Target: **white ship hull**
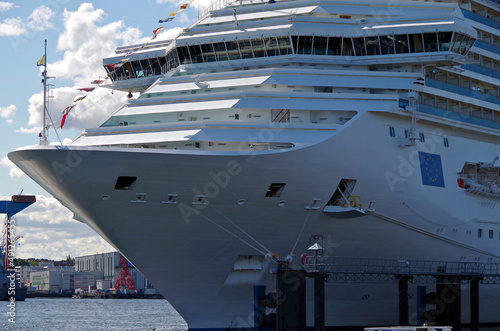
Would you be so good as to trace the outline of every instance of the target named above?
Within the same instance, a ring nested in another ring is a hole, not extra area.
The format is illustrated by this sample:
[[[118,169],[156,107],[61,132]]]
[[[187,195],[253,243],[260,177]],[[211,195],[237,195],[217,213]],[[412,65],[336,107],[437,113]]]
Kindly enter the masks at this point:
[[[123,253],[175,307],[192,329],[254,328],[254,285],[266,285],[271,292],[275,287],[271,270],[277,266],[264,256],[292,257],[292,267],[302,268],[300,256],[311,246],[310,235],[322,235],[327,256],[492,263],[500,263],[500,169],[496,163],[500,154],[500,43],[499,7],[496,1],[390,1],[285,0],[269,2],[218,0],[203,17],[173,40],[121,47],[102,63],[111,81],[106,87],[140,95],[133,97],[98,128],[87,129],[68,146],[54,147],[42,138],[41,146],[22,148],[8,155],[14,163]],[[326,325],[343,327],[398,324],[397,284],[326,284]],[[481,323],[500,323],[500,287],[481,285]],[[410,286],[410,323],[416,324],[416,286]],[[464,285],[462,322],[469,322],[467,286]],[[308,325],[312,325],[312,297],[308,297]]]
[[[284,152],[242,153],[186,153],[104,148],[64,147],[38,147],[21,149],[8,156],[41,185],[120,250],[158,289],[186,320],[191,328],[253,327],[253,285],[268,285],[272,290],[275,284],[269,270],[276,267],[270,261],[262,260],[259,268],[251,272],[235,271],[235,261],[242,256],[262,256],[262,246],[283,257],[292,254],[295,266],[300,266],[300,254],[308,251],[310,235],[324,235],[327,254],[339,256],[425,260],[500,262],[497,239],[477,238],[478,228],[491,229],[499,236],[500,226],[495,222],[500,207],[493,200],[488,207],[477,208],[482,199],[470,195],[456,185],[457,175],[466,160],[488,158],[498,150],[495,143],[456,137],[456,148],[446,148],[434,142],[409,149],[401,149],[390,136],[386,138],[386,124],[396,125],[405,120],[367,112],[350,126],[323,142],[311,147]],[[397,323],[397,285],[363,285],[327,284],[327,325],[384,325]],[[366,201],[375,201],[374,211],[365,216],[351,219],[336,219],[318,210],[305,209],[312,199],[329,200],[341,178],[353,178],[359,180],[354,192]],[[422,186],[419,163],[411,167],[413,154],[421,149],[441,154],[446,188]],[[482,291],[481,322],[497,322],[500,305],[500,290],[496,287]],[[138,180],[133,192],[113,190],[117,176],[137,176]],[[264,197],[270,183],[286,183],[286,189],[280,198]],[[402,177],[397,183],[387,181],[387,171]],[[207,196],[206,205],[193,205],[199,195]],[[177,194],[177,204],[165,203],[169,194]],[[137,192],[146,194],[145,201],[135,202]],[[229,221],[235,223],[258,242],[253,241]],[[356,146],[345,143],[358,137]],[[411,288],[410,295],[416,295],[416,288]],[[469,318],[464,308],[464,323]],[[461,148],[470,144],[477,148]],[[297,248],[291,251],[299,237]],[[425,128],[429,133],[435,128]]]

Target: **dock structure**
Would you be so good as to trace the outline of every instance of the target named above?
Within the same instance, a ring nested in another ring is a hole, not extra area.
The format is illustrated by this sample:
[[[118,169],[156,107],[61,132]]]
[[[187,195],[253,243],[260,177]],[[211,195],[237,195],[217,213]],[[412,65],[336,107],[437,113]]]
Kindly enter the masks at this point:
[[[426,305],[438,303],[439,298],[454,296],[460,298],[462,284],[470,284],[471,331],[479,331],[479,284],[500,284],[500,263],[494,263],[402,260],[358,258],[330,257],[319,256],[317,255],[304,258],[304,267],[307,277],[315,277],[315,301],[322,299],[316,297],[316,279],[328,280],[328,282],[341,283],[393,283],[398,284],[399,292],[399,319],[400,325],[408,325],[408,283],[419,284],[436,284],[436,292],[427,294],[424,286],[418,288],[419,323],[422,318],[430,315],[434,318],[437,325],[450,325],[455,330],[461,330],[461,300],[440,300],[440,313],[433,316],[425,309]],[[324,303],[315,307],[315,325],[324,325]],[[324,330],[324,327],[317,328],[314,330]],[[324,292],[321,295],[324,301]]]
[[[279,263],[275,272],[277,284],[277,295],[280,299],[276,306],[276,326],[270,327],[270,322],[264,328],[260,322],[266,317],[261,298],[267,298],[264,287],[258,287],[260,292],[256,295],[256,317],[255,330],[303,330],[305,326],[305,311],[306,277],[314,278],[314,315],[315,331],[325,331],[325,282],[336,283],[390,283],[397,284],[399,291],[399,326],[409,325],[409,300],[408,291],[409,283],[428,285],[436,284],[436,292],[427,293],[426,286],[418,286],[417,293],[418,324],[423,325],[425,321],[433,322],[437,325],[452,327],[454,331],[461,330],[461,284],[470,284],[470,310],[471,316],[470,327],[471,331],[479,331],[479,284],[500,284],[500,263],[458,262],[409,260],[327,257],[320,255],[314,255],[302,258],[303,269],[291,269],[288,263]],[[432,305],[439,306],[439,311],[428,309]],[[447,300],[452,297],[459,299]]]

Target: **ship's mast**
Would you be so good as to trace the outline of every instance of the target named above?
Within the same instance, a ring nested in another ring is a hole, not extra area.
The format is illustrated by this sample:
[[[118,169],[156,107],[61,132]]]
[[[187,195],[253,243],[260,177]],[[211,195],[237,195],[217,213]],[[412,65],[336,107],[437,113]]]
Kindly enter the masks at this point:
[[[46,122],[46,118],[48,110],[47,107],[47,52],[47,40],[45,40],[45,44],[44,59],[43,64],[44,68],[43,73],[43,78],[42,83],[43,81],[43,106],[42,125],[42,129],[41,136],[40,145],[48,145],[48,130]]]

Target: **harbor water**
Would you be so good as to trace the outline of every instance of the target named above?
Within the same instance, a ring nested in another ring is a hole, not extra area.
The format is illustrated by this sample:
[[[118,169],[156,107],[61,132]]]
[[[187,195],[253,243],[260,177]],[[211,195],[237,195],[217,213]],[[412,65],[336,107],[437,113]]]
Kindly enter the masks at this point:
[[[16,302],[15,311],[15,323],[12,322],[10,313],[9,302],[0,302],[1,309],[0,330],[153,330],[165,330],[174,331],[187,330],[187,326],[183,320],[166,300],[160,299],[84,299],[59,298],[30,298],[23,302]]]
[[[15,311],[15,323],[11,322],[11,310],[8,306],[9,302],[0,302],[1,311],[0,330],[71,330],[155,330],[182,331],[187,330],[186,324],[167,301],[162,299],[80,299],[62,298],[30,298],[23,302],[16,302]],[[481,331],[500,331],[500,328],[481,328]],[[468,331],[466,328],[461,330]]]

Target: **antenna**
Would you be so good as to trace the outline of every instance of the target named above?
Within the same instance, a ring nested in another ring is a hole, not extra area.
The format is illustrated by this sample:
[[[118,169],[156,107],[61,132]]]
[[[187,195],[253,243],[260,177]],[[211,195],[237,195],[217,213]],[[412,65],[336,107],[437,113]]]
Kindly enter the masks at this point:
[[[47,56],[46,58],[47,50],[47,40],[45,40],[45,48],[44,55],[43,59],[44,59],[43,63],[42,63],[44,67],[43,76],[43,81],[42,79],[44,91],[43,92],[43,104],[42,125],[42,129],[41,136],[40,145],[47,145],[49,144],[48,139],[48,129],[46,123],[46,116],[48,111],[47,108]]]

